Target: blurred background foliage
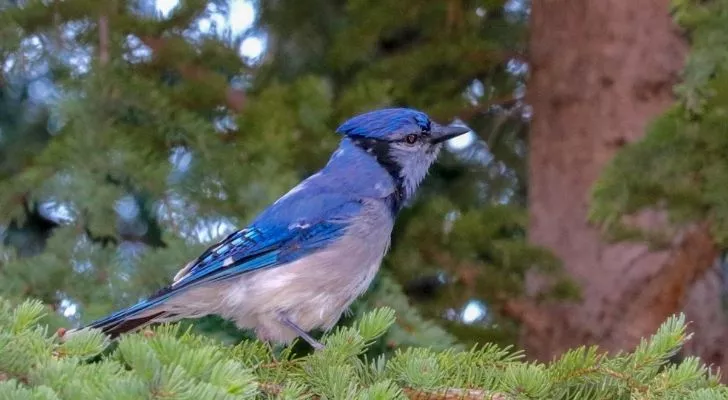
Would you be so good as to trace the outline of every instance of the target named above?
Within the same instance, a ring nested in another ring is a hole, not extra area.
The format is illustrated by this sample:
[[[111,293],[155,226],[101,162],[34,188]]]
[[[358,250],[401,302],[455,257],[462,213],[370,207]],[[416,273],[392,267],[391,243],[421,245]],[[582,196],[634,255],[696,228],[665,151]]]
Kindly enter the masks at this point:
[[[339,140],[333,130],[351,115],[380,107],[408,106],[425,110],[441,123],[466,124],[473,132],[451,142],[415,200],[401,213],[384,269],[366,296],[354,305],[354,316],[374,306],[389,305],[397,310],[398,321],[381,346],[417,344],[440,347],[486,340],[509,344],[515,340],[517,325],[499,312],[504,300],[521,294],[526,269],[535,265],[555,276],[554,285],[544,296],[572,299],[579,294],[561,274],[558,263],[548,252],[525,243],[525,162],[530,109],[522,102],[528,65],[524,54],[529,3],[516,0],[391,1],[336,0],[185,1],[115,0],[19,1],[0,0],[0,281],[0,294],[10,298],[38,297],[56,311],[55,327],[76,325],[132,303],[165,284],[182,264],[234,229],[243,227],[257,212],[323,165]],[[229,343],[245,336],[226,321],[211,317],[188,323]]]

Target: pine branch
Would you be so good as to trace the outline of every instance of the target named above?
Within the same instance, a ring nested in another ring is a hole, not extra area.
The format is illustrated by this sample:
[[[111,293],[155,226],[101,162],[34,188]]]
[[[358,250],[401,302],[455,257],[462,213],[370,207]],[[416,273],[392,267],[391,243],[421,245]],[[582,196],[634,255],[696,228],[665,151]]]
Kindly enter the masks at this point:
[[[203,85],[208,81],[214,79],[215,73],[200,66],[181,62],[175,67],[181,76],[193,82]],[[229,86],[225,91],[224,98],[226,106],[231,110],[238,113],[242,111],[245,105],[246,99],[244,91],[234,88]],[[163,49],[168,39],[148,36],[141,36],[140,40],[151,49],[153,53],[159,53]]]
[[[410,388],[403,388],[404,395],[411,400],[507,400],[511,398],[505,394],[477,389],[466,389],[452,388],[436,391],[427,391]],[[273,396],[279,395],[284,390],[281,385],[270,383],[260,383],[258,389],[267,394]],[[313,396],[312,399],[319,399],[319,396]]]
[[[276,396],[280,394],[283,390],[283,388],[281,385],[273,383],[259,383],[258,387],[260,391],[267,394],[272,396]]]
[[[397,351],[394,355],[367,361],[362,354],[395,323],[393,309],[383,308],[365,314],[350,327],[340,328],[324,336],[325,349],[302,357],[284,351],[276,364],[266,344],[248,340],[232,347],[179,330],[179,325],[162,325],[143,332],[123,336],[113,349],[108,349],[109,340],[98,330],[81,330],[60,341],[58,335],[49,337],[47,327],[38,325],[47,310],[40,301],[27,301],[13,309],[8,301],[0,301],[0,398],[50,398],[30,394],[50,390],[64,394],[64,398],[145,398],[163,393],[169,397],[195,398],[201,400],[220,398],[252,398],[259,394],[277,398],[373,398],[425,400],[507,400],[522,398],[603,399],[650,393],[655,398],[688,398],[687,394],[700,392],[704,399],[726,398],[728,388],[717,383],[716,377],[695,357],[675,366],[665,366],[665,361],[689,339],[684,316],[669,318],[649,340],[644,340],[633,353],[608,356],[595,348],[573,350],[548,365],[523,362],[519,353],[490,344],[464,351],[450,349],[438,352],[428,348],[412,347]]]
[[[535,301],[524,298],[513,298],[504,300],[501,311],[504,315],[509,317],[532,329],[545,329],[548,325],[548,321],[544,315],[540,311]]]
[[[480,114],[487,112],[494,106],[509,107],[513,106],[523,99],[519,96],[511,94],[511,95],[496,97],[465,109],[458,113],[459,117],[464,120],[469,120]]]
[[[101,66],[106,65],[110,62],[109,43],[109,25],[108,16],[104,14],[99,16],[98,24],[99,36],[99,62]]]
[[[512,398],[511,396],[501,393],[477,389],[465,389],[451,388],[440,391],[425,391],[408,388],[404,388],[403,390],[406,396],[411,400],[507,400]]]

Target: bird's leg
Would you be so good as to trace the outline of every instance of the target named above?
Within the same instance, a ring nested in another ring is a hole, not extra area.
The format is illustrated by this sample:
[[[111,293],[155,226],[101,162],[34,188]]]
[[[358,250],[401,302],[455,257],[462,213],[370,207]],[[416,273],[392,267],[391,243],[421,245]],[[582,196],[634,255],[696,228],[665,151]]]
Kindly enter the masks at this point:
[[[277,357],[276,356],[275,348],[273,342],[269,340],[265,340],[265,342],[269,350],[274,363],[277,363],[278,361]]]
[[[322,350],[325,346],[321,343],[312,337],[305,331],[294,323],[283,313],[279,313],[279,318],[282,323],[297,333],[299,337],[300,337],[310,344],[314,349],[318,350]]]

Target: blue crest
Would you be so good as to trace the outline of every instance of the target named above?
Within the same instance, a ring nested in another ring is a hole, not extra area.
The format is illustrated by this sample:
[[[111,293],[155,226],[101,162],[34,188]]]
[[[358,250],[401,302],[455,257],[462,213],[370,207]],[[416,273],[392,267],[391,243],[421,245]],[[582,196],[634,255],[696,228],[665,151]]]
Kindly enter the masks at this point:
[[[430,130],[431,122],[427,114],[417,110],[406,108],[390,108],[388,109],[382,109],[365,113],[352,118],[343,123],[336,132],[343,135],[361,136],[376,139],[386,139],[389,137],[393,138],[412,133],[417,133]]]

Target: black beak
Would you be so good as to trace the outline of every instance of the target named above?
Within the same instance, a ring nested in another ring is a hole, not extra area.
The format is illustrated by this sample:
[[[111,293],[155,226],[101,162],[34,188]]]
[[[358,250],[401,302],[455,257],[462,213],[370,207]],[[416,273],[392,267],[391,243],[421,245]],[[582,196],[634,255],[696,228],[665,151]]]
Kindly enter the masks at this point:
[[[466,133],[470,131],[470,129],[466,127],[458,126],[446,126],[433,123],[430,130],[431,138],[431,143],[435,144],[444,142],[450,139],[461,135]]]

